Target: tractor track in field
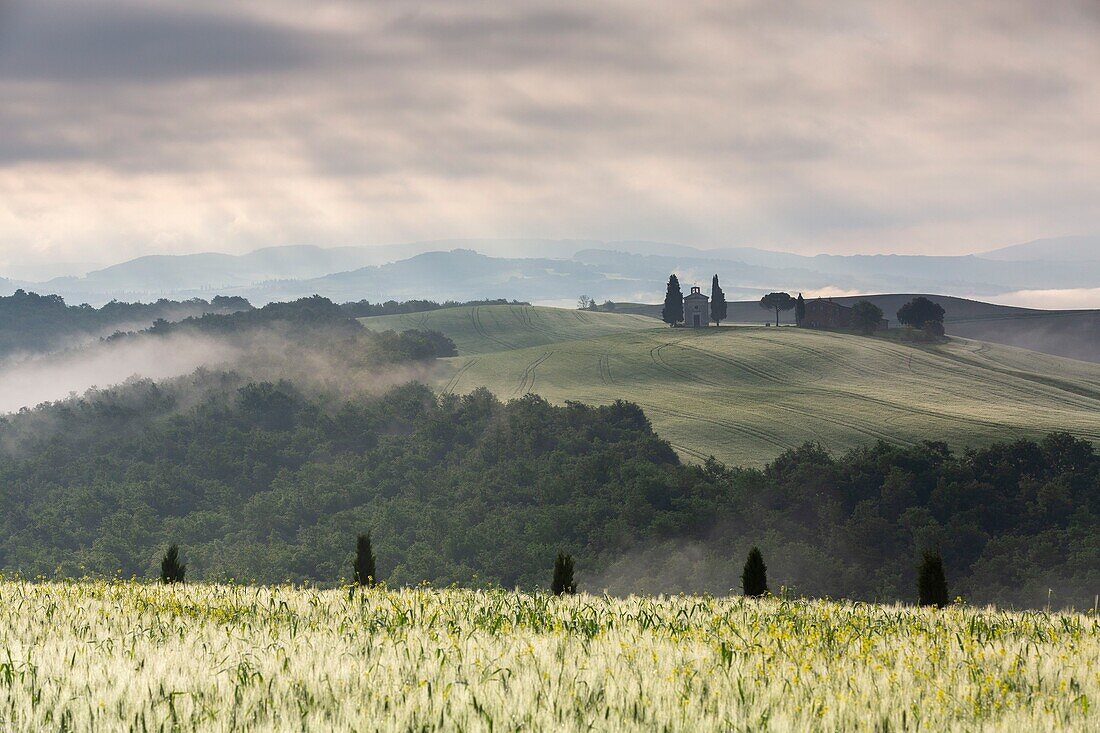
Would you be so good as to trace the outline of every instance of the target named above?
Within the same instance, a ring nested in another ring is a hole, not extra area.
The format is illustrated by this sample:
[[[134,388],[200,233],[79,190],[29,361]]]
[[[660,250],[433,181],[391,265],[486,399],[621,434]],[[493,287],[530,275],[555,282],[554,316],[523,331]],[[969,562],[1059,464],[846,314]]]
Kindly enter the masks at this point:
[[[468,361],[456,371],[448,381],[442,391],[443,394],[451,394],[457,386],[461,378],[479,359],[477,356]]]
[[[780,437],[767,433],[760,429],[732,422],[690,413],[685,411],[651,404],[647,406],[643,405],[643,410],[646,410],[714,425],[745,436],[766,442],[783,450],[796,448],[795,444],[785,441]]]
[[[527,365],[521,377],[520,385],[513,394],[520,397],[530,393],[534,389],[535,379],[535,370],[543,363],[553,355],[554,351],[544,352],[544,354]]]
[[[989,385],[995,385],[1024,396],[1036,398],[1046,404],[1078,409],[1100,410],[1100,391],[1054,378],[1048,378],[1038,374],[1003,366],[990,362],[972,360],[964,356],[941,351],[936,353],[945,361],[955,363],[978,371],[978,375]],[[953,392],[961,396],[970,396],[963,392]],[[1048,391],[1042,391],[1037,387],[1046,387]]]
[[[530,317],[523,306],[510,306],[509,309],[510,313],[522,324],[528,327],[532,326]]]
[[[515,349],[514,345],[494,336],[490,335],[481,320],[481,306],[475,306],[471,314],[471,320],[475,330],[478,334],[487,340],[502,346],[508,350]]]
[[[1074,395],[1078,398],[1084,398],[1085,403],[1062,395],[1057,396],[1057,400],[1068,406],[1100,410],[1100,391],[1054,378],[1050,378],[995,363],[989,360],[981,361],[968,358],[959,354],[954,354],[944,351],[936,351],[944,359],[985,371],[991,371],[1003,377],[1010,378],[996,380],[1000,385],[1018,389],[1019,385],[1009,380],[1020,380]],[[981,349],[971,353],[981,353]]]
[[[913,353],[922,354],[928,353],[914,346],[907,346],[903,344],[896,344],[891,348],[892,342],[877,341],[872,337],[860,337],[859,347],[865,350],[886,357],[887,363],[894,364],[896,368],[901,368],[906,364],[907,359],[911,362]],[[822,336],[834,341],[842,341],[851,336],[825,331],[816,331]],[[844,357],[844,362],[851,366],[860,362],[854,362]],[[889,375],[891,371],[890,367],[885,367],[881,372]],[[910,349],[910,353],[904,353],[901,349]]]
[[[867,376],[879,376],[881,373],[869,368],[865,364],[851,358],[802,344],[798,344],[791,342],[780,342],[747,333],[744,338],[760,344],[775,345],[782,345],[809,355],[826,363]],[[818,381],[824,378],[819,373],[813,381]]]
[[[525,306],[519,306],[521,314],[516,317],[526,326],[528,330],[537,333],[543,334],[551,339],[551,343],[555,341],[568,340],[562,338],[561,334],[555,331],[541,322],[541,317],[537,312],[530,308]],[[534,318],[532,318],[532,311],[540,322],[536,324]]]
[[[789,384],[788,380],[781,379],[763,369],[749,365],[742,361],[733,357],[704,350],[697,347],[678,343],[681,348],[693,351],[704,356],[734,367],[740,370],[753,375],[765,381],[777,384]]]
[[[885,400],[842,391],[836,391],[818,387],[809,387],[807,392],[829,397],[857,400],[905,413],[914,413],[951,422],[994,428],[1004,428],[1003,423],[955,414],[938,412],[934,410],[910,405],[898,405]],[[718,355],[675,342],[667,342],[651,349],[650,357],[658,367],[680,378],[687,379],[695,379],[693,375],[670,366],[660,358],[660,350],[667,346],[674,345],[697,351],[702,354],[727,363],[775,384],[785,385],[789,383],[754,367],[749,367],[732,358]],[[819,418],[854,431],[889,442],[904,444],[906,439],[875,432],[869,428],[846,423],[837,418]],[[887,350],[883,350],[893,358],[900,358],[900,354]],[[730,424],[715,423],[736,431],[737,426]],[[706,380],[698,380],[719,388],[725,387]],[[765,434],[755,436],[773,443]],[[790,408],[795,414],[800,414],[795,408]]]
[[[600,378],[602,383],[612,385],[615,383],[611,372],[610,363],[610,355],[605,353],[599,356],[597,363]]]
[[[534,324],[530,314],[530,309],[524,306],[509,306],[510,313],[516,318],[518,322],[525,326],[529,330],[534,330],[541,331],[545,333],[549,333],[548,328],[537,326]]]
[[[935,418],[941,420],[998,429],[1003,429],[1010,427],[1003,423],[955,414],[938,412],[931,409],[910,405],[904,405],[893,403],[887,400],[844,391],[830,391],[818,389],[811,389],[810,392],[815,392],[832,397],[839,397],[869,403],[903,413],[913,413]]]
[[[693,449],[688,448],[680,444],[669,441],[669,445],[675,450],[679,452],[685,453],[695,458],[701,462],[704,462],[711,457]]]
[[[789,343],[782,345],[825,362],[840,363],[841,359],[829,355],[825,352],[800,344]],[[759,338],[755,336],[745,335],[744,339],[760,344],[775,345],[776,342]],[[811,368],[804,369],[814,375],[810,381],[819,381],[824,378],[819,371]]]
[[[683,380],[703,383],[718,388],[722,388],[725,386],[708,378],[697,375],[685,370],[674,367],[667,362],[662,353],[664,349],[670,346],[681,346],[681,342],[670,342],[672,341],[656,345],[649,350],[649,356],[654,365],[660,370],[666,372]]]
[[[891,361],[900,360],[910,372],[916,375],[935,376],[937,371],[936,361],[941,360],[953,361],[984,372],[993,371],[1001,376],[991,382],[1014,392],[1020,391],[1019,380],[1028,381],[1095,402],[1100,400],[1100,392],[1058,380],[1045,378],[996,364],[988,360],[972,359],[940,349],[929,351],[910,347],[912,353],[904,354],[884,344],[877,344],[867,340],[860,346],[885,357]],[[785,344],[794,348],[805,351],[850,370],[870,376],[876,375],[875,371],[850,358],[833,356],[804,345]],[[1096,409],[1095,404],[1071,398],[1066,395],[1047,395],[1041,396],[1044,401],[1053,400],[1068,407]],[[941,384],[938,388],[956,397],[971,398],[970,393]],[[957,419],[974,423],[976,419],[925,412],[925,414],[935,414],[946,419]],[[971,353],[980,354],[990,350],[989,344],[982,343]],[[754,341],[775,344],[781,343],[749,335]],[[822,334],[832,338],[841,338],[838,334]],[[914,369],[914,355],[918,358]],[[876,373],[889,374],[884,370]]]
[[[897,445],[914,446],[916,442],[854,423],[823,412],[811,413],[786,405],[773,404],[769,407],[800,416],[804,419],[811,419],[838,426],[874,439]]]

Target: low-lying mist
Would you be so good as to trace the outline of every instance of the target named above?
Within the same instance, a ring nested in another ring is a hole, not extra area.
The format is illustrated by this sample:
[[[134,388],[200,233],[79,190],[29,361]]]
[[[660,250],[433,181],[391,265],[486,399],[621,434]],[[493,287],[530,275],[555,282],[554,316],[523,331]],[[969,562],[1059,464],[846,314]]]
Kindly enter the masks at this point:
[[[187,374],[202,366],[216,367],[239,362],[244,354],[237,346],[199,334],[180,334],[162,338],[143,337],[119,341],[99,341],[81,347],[46,355],[36,355],[10,359],[0,365],[0,412],[13,412],[49,401],[54,401],[81,394],[94,387],[105,387],[121,383],[132,377],[163,379]]]
[[[213,334],[182,330],[162,335],[139,333],[122,338],[103,340],[47,355],[29,355],[0,362],[0,414],[80,395],[92,388],[105,388],[134,378],[165,379],[182,376],[201,368],[236,372],[249,379],[269,381],[288,380],[300,386],[343,395],[365,391],[374,391],[412,380],[427,378],[432,368],[428,363],[374,365],[359,359],[352,344],[337,349],[319,348],[317,344],[306,344],[279,324],[241,333]]]

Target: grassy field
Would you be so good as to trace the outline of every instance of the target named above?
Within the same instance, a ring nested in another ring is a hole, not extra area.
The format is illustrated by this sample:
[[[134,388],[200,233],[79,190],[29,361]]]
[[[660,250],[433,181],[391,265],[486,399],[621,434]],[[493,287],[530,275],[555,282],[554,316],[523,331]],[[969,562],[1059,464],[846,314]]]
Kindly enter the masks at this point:
[[[435,311],[358,319],[371,330],[433,329],[446,333],[455,343],[461,355],[470,355],[524,348],[580,339],[652,329],[656,324],[654,318],[638,315],[623,315],[529,306],[496,305],[439,309]]]
[[[1094,614],[1013,613],[956,606],[943,611],[845,603],[680,596],[655,598],[554,597],[497,591],[373,590],[350,595],[346,590],[196,585],[168,587],[122,582],[32,583],[0,582],[0,730],[382,730],[553,731],[560,730],[1085,731],[1100,727],[1100,622]]]
[[[956,446],[977,445],[1063,429],[1100,443],[1100,366],[961,338],[939,346],[920,347],[890,340],[788,328],[733,326],[716,329],[669,329],[645,317],[519,306],[445,309],[411,316],[362,319],[369,328],[436,328],[453,337],[462,355],[444,364],[436,384],[441,391],[464,393],[484,385],[504,399],[534,392],[556,403],[571,400],[603,404],[621,397],[641,404],[657,429],[686,459],[701,460],[711,455],[729,464],[761,465],[786,449],[813,440],[838,451],[880,439],[903,445],[925,440],[946,440]]]
[[[1070,358],[1100,363],[1100,310],[1041,310],[1000,305],[967,299],[933,294],[927,296],[945,308],[945,326],[948,334],[1033,350]],[[885,316],[896,326],[896,313],[901,306],[916,296],[912,293],[838,297],[832,300],[850,307],[860,300],[868,300],[882,309]],[[768,314],[760,308],[757,302],[732,302],[728,304],[730,321],[761,323]],[[619,303],[617,312],[660,317],[661,304]],[[781,322],[794,324],[794,311],[781,314]]]

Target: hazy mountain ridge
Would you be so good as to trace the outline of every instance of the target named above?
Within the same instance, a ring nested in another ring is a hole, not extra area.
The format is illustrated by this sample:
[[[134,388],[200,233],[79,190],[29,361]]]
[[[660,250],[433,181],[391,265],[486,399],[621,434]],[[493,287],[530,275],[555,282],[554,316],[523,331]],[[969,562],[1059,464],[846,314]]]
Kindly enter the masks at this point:
[[[979,255],[984,259],[1011,261],[1025,261],[1050,260],[1068,262],[1081,261],[1100,262],[1100,236],[1067,236],[1069,237],[1045,238],[997,249]]]
[[[256,303],[319,294],[339,300],[420,298],[427,290],[441,298],[463,299],[497,297],[561,302],[585,293],[602,300],[645,300],[662,291],[669,272],[681,273],[681,279],[705,284],[718,271],[730,296],[747,298],[775,289],[847,292],[929,292],[990,297],[1026,290],[1100,289],[1100,259],[1085,260],[1097,238],[1082,237],[1040,241],[994,251],[987,256],[857,255],[804,255],[746,247],[703,249],[661,242],[521,239],[497,240],[440,240],[397,245],[327,248],[310,245],[264,248],[242,255],[214,253],[146,256],[94,271],[82,276],[31,282],[0,278],[0,286],[6,294],[18,288],[61,295],[72,303],[204,296],[214,292],[243,296]],[[1024,259],[1043,251],[1045,259]]]

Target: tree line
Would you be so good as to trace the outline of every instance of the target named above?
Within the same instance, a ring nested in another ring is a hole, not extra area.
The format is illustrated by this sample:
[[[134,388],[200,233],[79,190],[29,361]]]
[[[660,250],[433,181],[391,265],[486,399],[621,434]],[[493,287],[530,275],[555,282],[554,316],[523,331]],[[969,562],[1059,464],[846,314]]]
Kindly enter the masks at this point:
[[[107,342],[146,337],[163,337],[182,333],[199,334],[227,339],[266,332],[278,334],[296,349],[323,353],[333,358],[334,362],[350,369],[375,367],[384,364],[422,361],[458,355],[455,345],[445,334],[433,330],[411,329],[400,332],[391,331],[373,332],[366,329],[341,306],[322,296],[316,295],[286,302],[273,302],[261,307],[227,313],[208,313],[175,321],[157,319],[148,328],[132,332],[117,332],[106,338]]]
[[[180,301],[162,299],[149,303],[112,301],[98,308],[85,304],[69,306],[61,296],[54,294],[43,295],[19,289],[13,295],[0,297],[0,357],[15,353],[42,353],[101,339],[118,339],[144,330],[163,335],[182,322],[198,330],[224,333],[275,320],[319,321],[348,320],[361,317],[413,313],[470,305],[528,304],[504,299],[436,302],[428,300],[370,302],[366,300],[337,304],[319,296],[288,302],[274,302],[257,309],[244,297],[218,295],[208,300],[196,298]]]
[[[459,398],[413,384],[345,399],[303,390],[289,383],[250,382],[230,373],[202,372],[166,383],[138,382],[0,418],[0,571],[31,576],[156,575],[168,544],[187,549],[187,579],[271,582],[335,581],[350,567],[348,538],[372,527],[378,574],[395,584],[493,584],[531,588],[545,586],[548,563],[559,551],[584,561],[585,573],[614,589],[617,561],[630,556],[649,569],[620,590],[725,592],[739,581],[730,561],[752,543],[765,549],[785,584],[806,595],[894,601],[911,597],[915,558],[924,550],[939,552],[957,593],[973,601],[1041,607],[1053,588],[1054,602],[1087,607],[1100,584],[1100,460],[1089,442],[1063,434],[954,452],[941,442],[905,447],[877,443],[836,457],[813,443],[785,452],[762,469],[682,464],[668,443],[655,435],[643,411],[631,403],[553,406],[535,395],[502,403],[483,389]],[[694,547],[691,581],[675,562],[683,545]]]
[[[944,607],[950,602],[942,559],[937,553],[925,552],[918,572],[917,587],[918,604],[922,606]],[[357,535],[351,590],[356,586],[370,588],[380,585],[384,582],[377,572],[377,560],[373,550],[370,533]],[[753,546],[749,553],[741,574],[742,593],[747,597],[758,598],[769,596],[766,566],[760,548]],[[555,560],[549,588],[550,593],[557,596],[577,594],[578,588],[575,578],[575,563],[572,555],[559,551]],[[167,550],[161,562],[161,582],[168,585],[185,582],[186,563],[181,563],[178,545],[172,544]]]
[[[115,330],[146,326],[158,319],[175,320],[212,313],[225,314],[251,309],[249,301],[238,297],[216,296],[209,301],[199,298],[180,301],[161,299],[151,303],[129,303],[112,301],[98,308],[85,304],[70,307],[59,295],[42,295],[20,289],[10,296],[0,297],[0,356],[13,353],[38,353],[50,351],[110,334]]]
[[[944,333],[943,323],[946,312],[940,305],[923,296],[918,296],[901,307],[897,313],[898,322],[925,339],[943,338]],[[759,302],[760,307],[775,313],[775,325],[780,326],[780,313],[794,310],[796,325],[803,325],[806,313],[806,301],[800,292],[796,298],[785,292],[773,292],[762,296]],[[677,274],[669,277],[661,313],[662,320],[671,326],[678,326],[684,322],[684,298]],[[851,318],[852,328],[866,335],[871,335],[879,328],[884,315],[883,310],[870,301],[861,299],[852,306]],[[728,317],[728,304],[716,273],[712,279],[711,295],[709,301],[710,319],[717,326]],[[589,307],[594,306],[594,301],[588,299]]]

